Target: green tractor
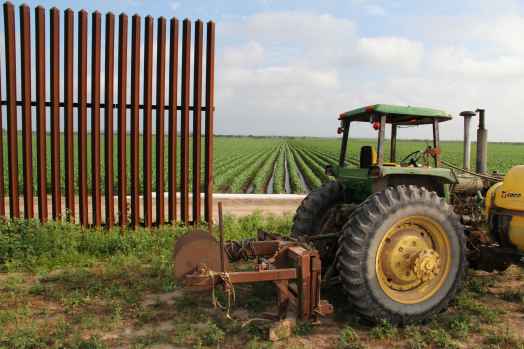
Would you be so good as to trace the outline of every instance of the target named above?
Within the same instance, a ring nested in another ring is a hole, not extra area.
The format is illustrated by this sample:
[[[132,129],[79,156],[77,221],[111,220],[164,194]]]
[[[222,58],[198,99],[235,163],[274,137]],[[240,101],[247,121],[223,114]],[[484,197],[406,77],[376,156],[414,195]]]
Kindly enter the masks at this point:
[[[396,106],[379,104],[353,110],[340,115],[342,138],[339,163],[326,167],[326,173],[335,179],[308,194],[297,210],[293,223],[292,236],[300,240],[313,242],[322,259],[324,283],[341,283],[346,291],[349,301],[362,316],[374,321],[385,319],[396,324],[405,324],[419,321],[443,310],[460,289],[466,273],[468,261],[487,270],[502,269],[523,256],[511,249],[508,253],[493,254],[504,244],[477,238],[486,219],[481,202],[493,183],[500,180],[492,175],[483,175],[468,171],[469,164],[465,164],[463,172],[441,166],[439,139],[439,124],[453,118],[447,113],[436,109]],[[424,149],[418,150],[397,160],[397,132],[402,126],[423,126],[432,127],[434,141]],[[377,146],[362,146],[359,160],[347,159],[350,126],[357,122],[371,123],[378,133]],[[486,134],[482,110],[478,137],[478,169],[486,172]],[[465,132],[465,160],[469,162],[469,121],[476,113],[463,113],[468,128]],[[389,161],[385,160],[386,139],[385,134],[387,124],[391,124],[391,136],[389,140]],[[475,255],[467,252],[469,246],[476,243],[484,252]]]
[[[219,202],[220,244],[208,232],[194,231],[177,240],[174,252],[175,277],[191,288],[210,290],[221,284],[229,299],[234,298],[234,284],[272,281],[277,289],[278,314],[274,314],[274,319],[284,319],[292,304],[297,317],[306,320],[331,314],[334,310],[328,300],[320,299],[321,288],[342,284],[355,311],[372,322],[386,320],[394,324],[407,324],[424,320],[443,310],[462,287],[468,266],[485,271],[504,270],[511,264],[524,265],[524,166],[515,166],[503,177],[487,171],[487,131],[484,125],[484,110],[478,110],[476,170],[470,170],[471,141],[469,135],[470,122],[477,112],[464,112],[464,162],[462,168],[442,160],[439,142],[439,124],[452,118],[449,114],[435,109],[381,105],[373,105],[340,114],[342,139],[339,162],[326,167],[326,173],[334,179],[308,194],[299,207],[294,218],[291,237],[260,231],[255,238],[238,241],[224,241],[223,221]],[[408,126],[425,126],[433,128],[433,142],[397,160],[397,130]],[[350,126],[356,122],[371,123],[378,134],[377,146],[366,145],[361,147],[359,160],[347,157]],[[227,263],[256,260],[255,268],[237,271]],[[385,161],[386,129],[389,123],[391,130],[389,141],[389,161]]]

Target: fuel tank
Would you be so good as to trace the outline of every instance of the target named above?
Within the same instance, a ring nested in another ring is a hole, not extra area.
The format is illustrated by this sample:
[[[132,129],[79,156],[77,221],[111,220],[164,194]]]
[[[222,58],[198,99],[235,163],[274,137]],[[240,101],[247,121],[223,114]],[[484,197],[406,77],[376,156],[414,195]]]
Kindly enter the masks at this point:
[[[490,228],[494,237],[498,237],[499,242],[504,245],[508,244],[518,248],[520,251],[524,251],[524,165],[520,165],[512,168],[505,176],[503,182],[497,183],[489,189],[486,195],[485,212],[489,218]]]

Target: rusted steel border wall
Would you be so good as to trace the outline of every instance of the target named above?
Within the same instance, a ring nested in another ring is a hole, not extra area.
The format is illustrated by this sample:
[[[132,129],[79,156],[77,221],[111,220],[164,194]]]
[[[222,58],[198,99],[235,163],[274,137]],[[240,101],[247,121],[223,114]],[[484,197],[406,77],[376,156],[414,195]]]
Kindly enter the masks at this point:
[[[184,223],[212,219],[214,92],[215,24],[211,21],[205,25],[199,19],[193,24],[186,18],[180,25],[177,18],[170,19],[134,16],[93,13],[68,9],[62,12],[56,8],[47,10],[40,6],[33,9],[26,5],[16,8],[6,1],[3,5],[3,17],[5,44],[0,84],[5,84],[1,97],[0,119],[5,117],[6,132],[0,132],[0,217],[51,219],[78,219],[80,224],[96,226],[152,226],[180,220]],[[200,193],[205,194],[202,218]],[[3,155],[3,147],[7,147],[7,160]],[[4,185],[4,166],[8,177]]]

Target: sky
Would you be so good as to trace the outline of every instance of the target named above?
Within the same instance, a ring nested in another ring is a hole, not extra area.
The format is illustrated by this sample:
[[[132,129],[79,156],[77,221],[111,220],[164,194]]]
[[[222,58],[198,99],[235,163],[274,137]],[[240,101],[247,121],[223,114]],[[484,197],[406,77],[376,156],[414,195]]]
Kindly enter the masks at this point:
[[[524,89],[524,1],[501,0],[419,1],[326,0],[322,1],[302,0],[293,1],[275,0],[215,0],[186,1],[182,0],[98,0],[84,1],[25,1],[32,6],[40,4],[47,8],[53,7],[120,12],[132,14],[211,20],[217,24],[216,49],[216,133],[228,134],[278,135],[336,137],[338,114],[363,105],[383,103],[432,107],[445,110],[456,116],[455,120],[441,125],[441,138],[446,139],[461,139],[463,130],[459,112],[485,108],[490,141],[523,141],[524,119],[522,112]],[[421,138],[429,136],[429,126],[399,132],[400,137]],[[376,136],[370,124],[362,124],[352,130],[352,137]]]

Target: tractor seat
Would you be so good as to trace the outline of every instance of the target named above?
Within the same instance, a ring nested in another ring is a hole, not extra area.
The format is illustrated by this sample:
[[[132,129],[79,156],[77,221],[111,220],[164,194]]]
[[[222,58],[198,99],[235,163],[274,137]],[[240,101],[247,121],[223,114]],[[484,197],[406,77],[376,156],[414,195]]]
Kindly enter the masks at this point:
[[[377,162],[377,153],[374,147],[372,146],[362,146],[360,152],[360,168],[369,168]]]

